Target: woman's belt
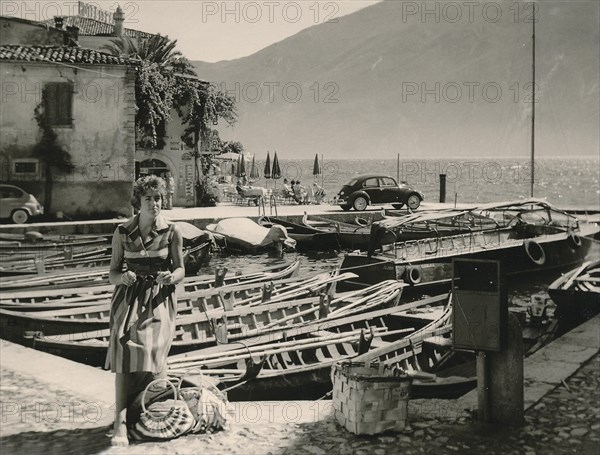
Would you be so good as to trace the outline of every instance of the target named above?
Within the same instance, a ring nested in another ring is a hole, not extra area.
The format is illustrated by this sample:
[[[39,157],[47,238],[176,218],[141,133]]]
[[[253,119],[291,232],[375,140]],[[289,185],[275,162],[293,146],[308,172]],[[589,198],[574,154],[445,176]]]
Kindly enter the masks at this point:
[[[148,265],[144,265],[128,263],[127,265],[127,269],[141,276],[151,275],[155,275],[159,272],[164,271],[170,270],[167,264],[162,265],[158,264]]]

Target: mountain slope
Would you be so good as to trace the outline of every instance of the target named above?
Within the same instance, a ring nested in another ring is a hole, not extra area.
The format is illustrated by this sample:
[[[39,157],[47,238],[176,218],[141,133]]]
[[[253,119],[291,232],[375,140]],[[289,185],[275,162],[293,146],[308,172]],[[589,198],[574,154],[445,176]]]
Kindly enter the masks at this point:
[[[407,16],[402,1],[384,1],[329,23],[316,25],[247,57],[216,63],[194,62],[201,78],[219,83],[238,99],[239,121],[233,129],[222,129],[222,137],[241,140],[250,152],[262,153],[274,149],[287,158],[314,156],[315,151],[330,157],[392,157],[399,153],[406,158],[429,156],[528,156],[530,136],[531,24],[515,21],[511,3],[502,3],[502,17],[496,23],[475,10],[474,20],[468,20],[466,8],[460,21],[450,22],[441,13],[439,23],[433,17]],[[599,59],[598,4],[541,2],[536,28],[537,56],[536,152],[542,155],[593,154],[598,152]]]

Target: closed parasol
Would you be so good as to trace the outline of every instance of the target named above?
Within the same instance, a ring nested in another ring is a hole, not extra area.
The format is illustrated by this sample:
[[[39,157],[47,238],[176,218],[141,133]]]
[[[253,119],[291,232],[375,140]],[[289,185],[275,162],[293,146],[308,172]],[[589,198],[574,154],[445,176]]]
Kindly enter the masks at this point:
[[[250,172],[250,178],[253,179],[258,179],[259,177],[259,173],[255,163],[255,156],[253,156],[252,161]]]
[[[244,156],[242,155],[240,155],[238,162],[236,177],[242,177],[246,175],[245,166]]]
[[[313,168],[313,175],[316,176],[321,175],[322,172],[318,157],[318,154],[315,155],[315,156]]]
[[[272,170],[271,177],[272,178],[276,180],[280,178],[281,178],[281,171],[278,160],[277,153],[275,152],[274,154]]]
[[[267,152],[267,156],[264,169],[264,176],[266,179],[270,179],[271,177],[271,161],[269,152]]]

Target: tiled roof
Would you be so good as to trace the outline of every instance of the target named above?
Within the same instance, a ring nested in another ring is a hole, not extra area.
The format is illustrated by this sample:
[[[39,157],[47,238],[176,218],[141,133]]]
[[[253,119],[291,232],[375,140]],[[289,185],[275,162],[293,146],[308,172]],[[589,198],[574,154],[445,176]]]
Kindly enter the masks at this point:
[[[0,45],[0,60],[28,61],[35,62],[52,62],[75,63],[93,64],[114,65],[123,65],[127,64],[127,60],[110,54],[94,50],[77,47],[57,46],[21,45]]]
[[[86,36],[114,36],[114,25],[93,19],[80,16],[63,16],[63,27],[71,26],[75,26],[79,28],[79,35]],[[141,37],[142,38],[150,38],[153,34],[126,28],[124,28],[124,35],[133,38]],[[54,19],[50,19],[48,20],[40,22],[54,27],[55,23]]]

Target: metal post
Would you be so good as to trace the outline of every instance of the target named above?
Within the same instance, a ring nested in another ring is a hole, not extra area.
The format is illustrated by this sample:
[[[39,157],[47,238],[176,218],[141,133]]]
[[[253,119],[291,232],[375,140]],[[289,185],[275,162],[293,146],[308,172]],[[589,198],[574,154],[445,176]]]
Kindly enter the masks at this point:
[[[478,351],[477,356],[477,368],[478,390],[478,399],[479,419],[483,422],[490,422],[490,402],[489,389],[490,385],[489,376],[488,360],[485,351]]]
[[[439,202],[441,203],[445,203],[446,195],[446,174],[441,174],[439,175],[440,179],[440,187]]]
[[[535,24],[536,20],[535,13],[535,8],[536,4],[532,3],[533,12],[532,29],[532,96],[531,100],[532,106],[531,129],[531,171],[530,194],[532,198],[534,195],[535,167],[535,154],[534,150],[535,146],[535,87],[536,80],[535,61]]]
[[[324,188],[324,154],[321,154],[321,187]]]

